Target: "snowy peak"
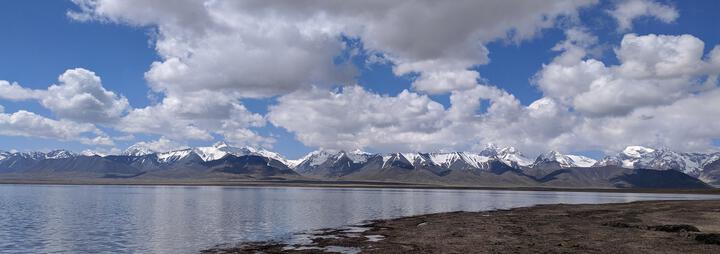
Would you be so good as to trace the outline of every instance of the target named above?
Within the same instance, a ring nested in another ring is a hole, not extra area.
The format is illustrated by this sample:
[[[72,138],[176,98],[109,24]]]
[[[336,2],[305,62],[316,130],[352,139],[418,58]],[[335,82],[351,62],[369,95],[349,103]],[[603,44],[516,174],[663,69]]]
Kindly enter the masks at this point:
[[[88,149],[83,151],[78,155],[85,156],[89,156],[87,157],[96,156],[105,157],[106,155],[106,154],[95,151]]]
[[[521,166],[525,167],[531,165],[533,161],[520,152],[514,147],[507,147],[499,150],[496,156],[499,159],[504,163],[510,166],[515,166],[513,167]]]
[[[287,164],[287,160],[280,155],[274,152],[269,151],[262,149],[255,148],[247,146],[239,147],[234,147],[227,144],[226,142],[221,141],[217,143],[210,147],[197,147],[191,150],[201,157],[203,161],[211,161],[220,159],[228,155],[238,156],[238,157],[242,156],[253,155],[265,157],[277,160]]]
[[[66,150],[54,150],[48,153],[38,152],[12,152],[0,151],[0,161],[13,157],[17,157],[25,159],[35,160],[56,159],[60,159],[71,158],[77,156],[77,154],[71,152]]]
[[[60,159],[71,158],[77,156],[77,155],[69,151],[65,150],[55,150],[45,154],[45,159]]]
[[[393,166],[410,167],[436,166],[438,167],[450,169],[485,169],[489,167],[489,162],[496,159],[496,158],[473,153],[461,152],[447,152],[443,153],[391,153],[382,156],[383,162],[382,167],[385,168]]]
[[[142,156],[151,154],[156,153],[156,152],[146,146],[146,145],[142,143],[138,143],[129,147],[124,151],[120,154],[126,156]]]
[[[482,155],[463,152],[453,152],[451,153],[434,153],[430,154],[430,158],[433,163],[440,166],[448,168],[457,163],[463,163],[470,166],[474,168],[486,168],[486,163],[491,160],[491,157]]]
[[[12,155],[12,153],[5,151],[0,150],[0,161],[4,160]]]
[[[596,164],[596,160],[584,156],[574,155],[565,155],[560,153],[556,151],[550,151],[538,156],[533,166],[539,165],[545,163],[551,163],[555,162],[559,164],[562,168],[573,167],[590,167]]]
[[[198,147],[162,152],[157,152],[150,149],[142,143],[135,144],[129,147],[120,155],[125,156],[129,156],[138,157],[142,156],[155,155],[158,163],[173,163],[190,157],[201,160],[205,162],[213,161],[221,159],[229,155],[240,157],[242,156],[253,155],[264,157],[277,160],[287,165],[290,163],[277,153],[265,150],[246,146],[244,147],[234,147],[223,141],[221,141],[207,147]]]
[[[362,151],[358,149],[355,150],[350,152],[341,151],[342,154],[355,163],[363,163],[367,161],[369,157],[373,156],[373,154]]]
[[[187,157],[194,152],[193,151],[192,149],[182,149],[184,150],[179,150],[167,152],[159,153],[155,154],[157,155],[158,162],[163,163],[170,163],[178,161],[183,159]]]
[[[622,153],[625,157],[632,158],[640,158],[656,151],[655,149],[645,147],[641,146],[627,146],[622,152]]]
[[[315,167],[327,163],[334,163],[339,161],[345,157],[353,163],[358,164],[367,162],[368,159],[374,155],[372,154],[357,150],[351,152],[347,152],[342,150],[338,152],[321,149],[310,153],[304,157],[298,160],[294,160],[289,163],[294,164],[291,168],[302,165],[311,167]]]
[[[667,149],[656,149],[640,146],[628,146],[621,152],[615,156],[608,156],[595,165],[600,166],[615,165],[627,168],[640,168],[662,170],[674,169],[695,177],[698,177],[702,172],[705,166],[720,158],[720,153],[711,154],[685,153],[674,152]]]
[[[199,155],[202,160],[205,161],[211,161],[220,159],[228,154],[228,152],[221,150],[223,148],[219,148],[217,147],[214,146],[210,147],[197,147],[192,149],[192,150],[195,154]]]
[[[336,154],[325,150],[320,150],[312,152],[306,156],[305,157],[302,164],[306,164],[310,166],[317,166],[323,164]]]
[[[216,148],[220,149],[230,147],[225,141],[218,141],[220,142],[216,142],[213,146],[215,148]]]

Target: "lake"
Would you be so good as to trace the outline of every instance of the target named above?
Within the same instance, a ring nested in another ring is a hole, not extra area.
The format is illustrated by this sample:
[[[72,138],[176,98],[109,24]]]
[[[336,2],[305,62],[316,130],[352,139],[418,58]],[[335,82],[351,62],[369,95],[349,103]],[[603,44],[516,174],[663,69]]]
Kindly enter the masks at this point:
[[[353,224],[373,219],[390,218],[430,213],[454,211],[474,211],[559,203],[604,203],[646,200],[697,199],[719,198],[709,195],[566,192],[474,190],[326,188],[276,187],[202,187],[168,186],[0,185],[0,253],[80,253],[118,252],[125,253],[191,253],[223,243],[287,238],[294,232]]]

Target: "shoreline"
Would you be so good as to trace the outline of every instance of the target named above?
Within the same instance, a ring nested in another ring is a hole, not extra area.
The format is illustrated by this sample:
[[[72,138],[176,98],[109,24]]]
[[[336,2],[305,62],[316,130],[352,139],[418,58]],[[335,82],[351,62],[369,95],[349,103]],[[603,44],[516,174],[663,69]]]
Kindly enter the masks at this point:
[[[557,204],[478,212],[455,212],[439,213],[372,221],[362,225],[350,227],[318,230],[308,234],[299,234],[304,241],[296,242],[255,242],[220,245],[203,251],[203,253],[319,253],[336,251],[373,253],[588,253],[720,253],[720,200],[701,200],[697,201],[641,201],[626,203],[596,204]]]
[[[381,182],[365,181],[341,181],[319,180],[227,180],[219,179],[183,180],[166,179],[158,180],[149,179],[145,180],[96,179],[0,179],[0,185],[94,185],[129,186],[209,186],[232,187],[289,187],[312,188],[356,188],[379,189],[385,188],[406,189],[486,190],[511,191],[540,191],[563,192],[592,192],[615,193],[656,193],[679,194],[697,194],[720,195],[720,188],[706,189],[651,189],[629,188],[575,188],[553,187],[511,186],[478,186],[444,185],[413,183]]]
[[[122,186],[207,186],[234,187],[289,187],[312,188],[355,188],[378,189],[386,188],[403,189],[478,190],[521,191],[579,192],[627,193],[656,193],[679,194],[697,194],[720,195],[720,188],[706,189],[652,189],[630,188],[588,188],[554,187],[512,186],[479,186],[445,185],[414,183],[383,182],[365,181],[342,181],[320,180],[227,180],[219,179],[183,180],[166,179],[158,180],[130,180],[108,179],[0,179],[0,185],[99,185]]]

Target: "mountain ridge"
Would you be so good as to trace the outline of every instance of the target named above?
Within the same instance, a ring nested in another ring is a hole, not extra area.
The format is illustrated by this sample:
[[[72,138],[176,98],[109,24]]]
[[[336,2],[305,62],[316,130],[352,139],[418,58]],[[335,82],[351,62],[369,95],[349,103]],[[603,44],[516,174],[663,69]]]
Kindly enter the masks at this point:
[[[684,178],[680,176],[653,171],[674,170],[706,184],[720,185],[720,153],[701,154],[697,153],[679,153],[664,149],[657,149],[638,146],[629,146],[617,155],[609,156],[597,161],[587,157],[550,151],[539,155],[535,160],[531,160],[513,147],[500,147],[490,144],[478,153],[467,152],[397,153],[375,154],[356,150],[351,152],[327,150],[314,151],[297,160],[289,160],[274,152],[263,149],[250,147],[233,147],[221,141],[212,146],[187,148],[162,153],[139,145],[133,145],[118,155],[103,155],[87,152],[77,154],[64,150],[56,150],[46,153],[38,152],[18,153],[0,151],[0,178],[2,173],[26,174],[42,172],[47,176],[61,172],[86,172],[88,176],[103,176],[182,177],[203,177],[223,175],[237,177],[272,177],[276,176],[305,177],[327,180],[361,180],[415,182],[431,182],[447,184],[476,184],[493,185],[497,184],[528,185],[564,182],[567,186],[585,182],[604,187],[629,185],[619,180],[630,175],[643,175],[649,177],[667,177]],[[613,178],[607,176],[603,169],[614,172]],[[636,176],[632,182],[641,183]],[[88,168],[83,168],[82,163],[87,163]],[[642,170],[654,170],[649,173]]]

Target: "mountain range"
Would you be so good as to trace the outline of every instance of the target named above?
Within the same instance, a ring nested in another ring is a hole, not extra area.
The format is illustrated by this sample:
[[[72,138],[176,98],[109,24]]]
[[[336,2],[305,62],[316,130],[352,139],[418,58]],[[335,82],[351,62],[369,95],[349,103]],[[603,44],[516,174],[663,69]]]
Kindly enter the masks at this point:
[[[365,181],[465,186],[601,188],[707,188],[720,185],[720,153],[684,153],[631,145],[616,155],[606,157],[598,161],[581,155],[567,155],[554,151],[543,153],[533,160],[514,148],[489,145],[480,152],[401,153],[374,154],[361,151],[340,151],[320,150],[312,152],[297,160],[289,160],[276,153],[267,150],[250,147],[234,147],[220,141],[211,147],[199,147],[163,152],[154,151],[140,144],[131,146],[119,155],[103,155],[85,152],[78,154],[63,150],[24,153],[0,151],[0,179],[113,179],[117,178],[133,180],[182,179],[208,179],[285,180],[308,179],[327,181]]]

